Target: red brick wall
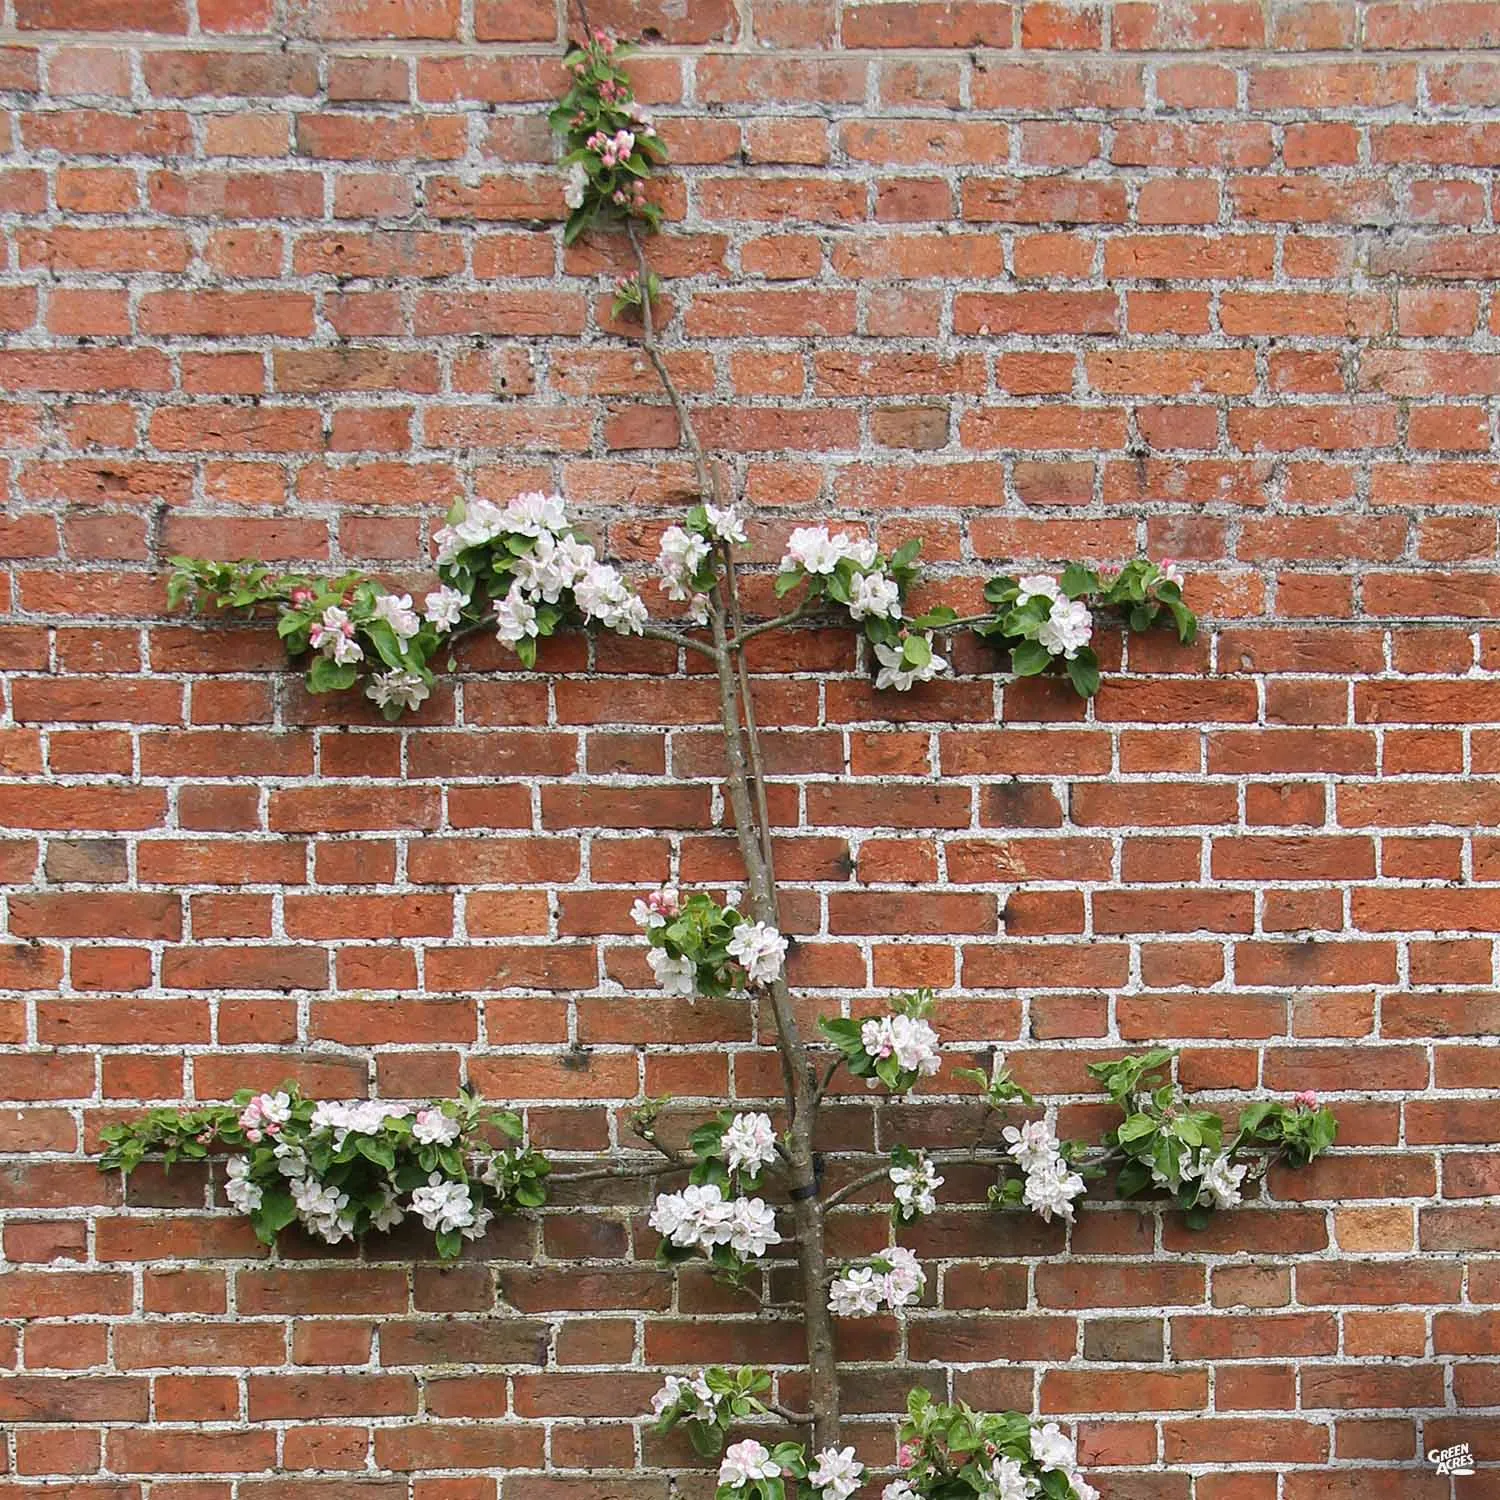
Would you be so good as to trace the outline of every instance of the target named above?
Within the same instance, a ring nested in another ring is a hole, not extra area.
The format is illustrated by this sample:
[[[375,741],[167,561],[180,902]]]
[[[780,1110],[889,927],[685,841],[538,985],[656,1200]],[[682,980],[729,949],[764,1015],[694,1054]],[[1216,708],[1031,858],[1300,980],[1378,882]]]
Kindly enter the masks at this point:
[[[959,594],[996,561],[1176,554],[1210,623],[1196,650],[1142,641],[1088,713],[1065,693],[976,676],[905,699],[872,698],[845,633],[809,634],[761,662],[799,978],[818,1005],[924,982],[954,995],[942,1018],[954,1062],[997,1040],[1039,1092],[1081,1097],[1087,1059],[1166,1038],[1200,1089],[1327,1092],[1344,1123],[1340,1152],[1203,1236],[1101,1204],[1071,1233],[955,1208],[910,1234],[942,1299],[909,1322],[850,1325],[848,1407],[876,1418],[941,1359],[959,1396],[1074,1421],[1106,1493],[1128,1500],[1447,1496],[1419,1454],[1455,1440],[1500,1459],[1500,1238],[1493,944],[1500,908],[1500,733],[1494,344],[1500,5],[1473,3],[859,3],[855,0],[594,0],[596,19],[658,35],[637,73],[678,161],[663,241],[677,373],[759,514],[768,557],[791,521],[837,512],[898,538],[919,531]],[[89,1160],[98,1125],[123,1113],[294,1075],[324,1095],[446,1093],[464,1079],[524,1107],[539,1142],[601,1147],[640,1094],[760,1097],[773,1068],[742,1007],[655,999],[625,914],[642,882],[734,878],[717,815],[709,695],[655,646],[559,642],[534,677],[482,646],[407,732],[303,695],[267,631],[202,630],[163,615],[161,559],[178,550],[409,571],[451,496],[561,486],[624,557],[643,557],[688,479],[639,356],[607,330],[611,244],[562,250],[544,106],[560,85],[554,0],[9,0],[4,41],[0,413],[6,444],[3,809],[9,940],[0,955],[0,1365],[0,1494],[94,1500],[456,1500],[520,1499],[662,1500],[669,1449],[632,1428],[664,1362],[796,1358],[797,1332],[689,1275],[674,1288],[648,1261],[638,1196],[497,1231],[457,1270],[295,1253],[271,1264],[193,1170],[141,1175],[126,1202]],[[862,1093],[837,1110],[830,1145],[951,1136],[959,1110],[879,1109]],[[859,1429],[871,1462],[890,1461],[889,1423]],[[878,1216],[840,1231],[845,1251],[882,1232]]]

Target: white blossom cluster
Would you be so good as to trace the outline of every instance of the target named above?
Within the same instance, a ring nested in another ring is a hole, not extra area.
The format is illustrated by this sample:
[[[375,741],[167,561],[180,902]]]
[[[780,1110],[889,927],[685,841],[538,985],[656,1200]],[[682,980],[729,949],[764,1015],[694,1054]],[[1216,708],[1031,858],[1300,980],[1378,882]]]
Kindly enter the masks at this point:
[[[1003,1135],[1008,1144],[1008,1153],[1019,1165],[1024,1175],[1023,1203],[1049,1223],[1054,1214],[1071,1223],[1074,1217],[1073,1201],[1085,1192],[1086,1186],[1081,1176],[1071,1170],[1060,1153],[1058,1140],[1046,1121],[1033,1121],[1021,1127],[1005,1127]]]
[[[657,927],[663,926],[680,912],[680,896],[676,886],[664,886],[642,899],[637,899],[632,905],[631,916],[633,921],[648,932]]]
[[[339,606],[327,606],[318,620],[311,627],[309,637],[311,647],[341,665],[351,665],[363,660],[364,651],[355,638],[356,627],[347,610]]]
[[[415,709],[430,696],[430,688],[421,675],[415,672],[400,668],[372,675],[365,688],[366,695],[381,709],[395,703],[408,710]]]
[[[1076,1468],[1076,1450],[1073,1442],[1054,1422],[1030,1429],[1029,1440],[1032,1462],[1043,1474],[1057,1472],[1065,1474],[1075,1500],[1100,1500],[1099,1493]],[[986,1463],[976,1462],[975,1500],[1037,1500],[1044,1492],[1042,1483],[1021,1460],[1000,1454]],[[921,1500],[921,1493],[908,1479],[896,1479],[882,1490],[882,1500]],[[903,1446],[901,1456],[902,1467],[909,1467],[916,1457],[915,1448]]]
[[[239,1115],[238,1123],[251,1143],[258,1143],[267,1135],[276,1136],[291,1117],[291,1100],[287,1093],[279,1091],[273,1094],[262,1093],[252,1098]]]
[[[694,582],[709,558],[714,541],[730,544],[743,544],[748,540],[743,516],[736,505],[721,507],[709,502],[704,508],[709,534],[675,525],[668,528],[660,540],[657,567],[660,577],[659,586],[670,600],[687,603],[689,618],[700,625],[708,622],[709,598]]]
[[[808,1486],[818,1491],[828,1500],[847,1500],[859,1487],[866,1467],[855,1458],[855,1449],[851,1446],[839,1449],[830,1446],[817,1453],[815,1465],[808,1472]]]
[[[769,1247],[782,1241],[775,1227],[774,1210],[759,1197],[725,1199],[720,1188],[713,1183],[689,1186],[678,1193],[664,1193],[657,1196],[649,1218],[650,1227],[678,1248],[710,1251],[723,1244],[743,1259],[761,1258]]]
[[[657,566],[660,577],[659,586],[670,600],[689,603],[689,614],[694,623],[703,624],[708,620],[708,596],[694,587],[693,580],[708,558],[711,550],[708,539],[696,532],[675,525],[668,528],[661,538]]]
[[[916,1163],[910,1166],[894,1165],[888,1170],[895,1200],[908,1217],[931,1213],[936,1209],[935,1190],[945,1182],[924,1153],[918,1153]]]
[[[1185,1182],[1198,1180],[1216,1208],[1225,1209],[1238,1206],[1242,1200],[1241,1184],[1247,1172],[1246,1165],[1235,1165],[1228,1151],[1212,1155],[1206,1150],[1198,1152],[1196,1157],[1184,1157],[1179,1169],[1180,1179]],[[1153,1168],[1151,1177],[1157,1186],[1171,1189],[1172,1185],[1166,1176]]]
[[[866,1467],[855,1458],[854,1447],[839,1449],[830,1446],[820,1451],[807,1475],[807,1485],[827,1500],[847,1500],[859,1487]],[[725,1449],[718,1476],[718,1486],[739,1489],[760,1480],[781,1478],[784,1472],[765,1445],[753,1439],[746,1439]]]
[[[933,650],[925,664],[914,668],[906,662],[901,643],[892,644],[878,643],[873,648],[879,665],[876,680],[877,691],[892,688],[898,691],[908,691],[916,684],[931,681],[947,669],[948,660]],[[930,649],[932,642],[931,632],[924,636]]]
[[[667,1411],[680,1405],[686,1408],[685,1415],[694,1420],[712,1421],[717,1413],[718,1399],[707,1383],[702,1371],[690,1379],[668,1374],[662,1387],[652,1398],[652,1415],[659,1419]]]
[[[926,1276],[912,1251],[902,1247],[893,1247],[876,1258],[877,1264],[850,1268],[831,1281],[829,1289],[829,1309],[839,1316],[866,1316],[875,1314],[884,1306],[897,1310],[917,1302],[925,1288]],[[887,1269],[878,1269],[882,1263]]]
[[[861,1027],[860,1040],[865,1052],[871,1057],[877,1059],[894,1056],[901,1069],[928,1077],[939,1070],[940,1058],[937,1049],[939,1038],[933,1027],[925,1020],[900,1014],[894,1014],[865,1021]]]
[[[776,1138],[774,1128],[769,1116],[763,1113],[737,1113],[723,1132],[720,1142],[730,1171],[746,1171],[753,1175],[774,1162],[776,1155]]]
[[[697,994],[696,975],[696,964],[692,959],[675,957],[662,948],[649,948],[646,957],[658,984],[664,994],[670,997],[692,998]]]
[[[780,566],[781,573],[790,572],[799,567],[808,574],[827,576],[835,571],[840,561],[849,558],[861,569],[873,568],[879,552],[874,541],[842,532],[832,534],[823,526],[797,528],[791,533]]]
[[[594,548],[567,534],[568,522],[565,503],[560,496],[529,492],[515,497],[503,507],[482,499],[471,503],[461,523],[440,528],[435,537],[439,565],[451,564],[463,550],[512,534],[534,538],[532,551],[515,559],[514,581],[508,595],[493,604],[499,638],[510,646],[537,633],[536,602],[557,603],[568,590],[586,618],[623,634],[640,634],[647,620],[645,605],[629,588],[617,568],[598,561]]]
[[[418,1111],[413,1119],[412,1136],[420,1144],[448,1145],[453,1143],[461,1133],[459,1120],[439,1108],[429,1107]]]
[[[362,1100],[350,1102],[324,1101],[316,1105],[310,1123],[313,1132],[327,1131],[332,1135],[334,1148],[340,1149],[349,1135],[377,1135],[387,1119],[400,1119],[412,1114],[408,1105],[377,1100]]]
[[[852,561],[857,570],[850,581],[848,609],[852,618],[857,621],[869,618],[901,619],[902,608],[899,585],[881,568],[877,567],[878,549],[874,541],[842,532],[831,533],[825,526],[796,528],[790,536],[780,566],[781,573],[790,573],[799,568],[808,575],[825,577],[833,574],[842,560]]]
[[[1022,606],[1032,598],[1043,597],[1050,601],[1050,614],[1038,632],[1037,640],[1052,655],[1071,660],[1090,642],[1093,628],[1092,614],[1084,601],[1067,599],[1057,578],[1051,575],[1039,574],[1018,579],[1020,592],[1016,602]]]
[[[750,986],[772,983],[781,976],[788,945],[786,938],[775,928],[763,922],[742,922],[735,930],[727,945],[727,953],[743,966]]]
[[[477,1201],[466,1183],[445,1178],[442,1173],[435,1171],[430,1174],[426,1185],[416,1188],[411,1195],[411,1208],[421,1219],[427,1230],[441,1232],[459,1231],[467,1239],[473,1240],[482,1237],[494,1215],[489,1207]]]
[[[761,1479],[777,1479],[783,1472],[764,1445],[753,1439],[747,1439],[729,1446],[724,1453],[718,1476],[718,1484],[722,1487],[740,1488]]]

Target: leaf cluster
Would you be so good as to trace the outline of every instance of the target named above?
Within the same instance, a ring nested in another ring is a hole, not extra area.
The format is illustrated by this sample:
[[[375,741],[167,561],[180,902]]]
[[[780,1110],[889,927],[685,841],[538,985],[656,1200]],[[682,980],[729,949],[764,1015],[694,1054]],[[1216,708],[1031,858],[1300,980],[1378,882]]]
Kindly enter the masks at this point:
[[[909,1393],[906,1419],[899,1436],[913,1460],[903,1477],[914,1491],[928,1500],[992,1500],[997,1490],[989,1472],[996,1459],[1015,1459],[1038,1488],[1034,1492],[1051,1500],[1073,1500],[1075,1493],[1066,1474],[1056,1469],[1044,1471],[1033,1457],[1031,1443],[1032,1423],[1028,1416],[1014,1411],[995,1414],[978,1412],[966,1404],[937,1402],[928,1390],[919,1386]]]
[[[663,949],[674,958],[689,960],[696,966],[696,992],[714,998],[722,998],[746,990],[746,974],[743,966],[727,952],[735,930],[749,919],[734,906],[722,906],[705,892],[695,892],[683,898],[677,915],[664,924],[648,929],[647,937],[650,946]]]
[[[866,1051],[862,1034],[865,1023],[881,1017],[847,1018],[820,1017],[817,1024],[820,1032],[841,1054],[843,1062],[853,1076],[867,1080],[877,1080],[893,1094],[909,1093],[923,1075],[916,1070],[902,1067],[895,1053],[879,1058]],[[934,1010],[935,996],[929,987],[895,997],[890,1004],[892,1013],[924,1020]]]
[[[732,1370],[716,1366],[703,1370],[701,1378],[711,1394],[711,1411],[704,1411],[703,1403],[687,1388],[677,1402],[664,1408],[657,1419],[654,1430],[661,1435],[681,1425],[699,1456],[713,1458],[722,1451],[729,1431],[735,1423],[767,1415],[769,1410],[761,1399],[771,1388],[771,1376],[763,1370],[745,1367]]]
[[[301,573],[274,573],[263,564],[251,561],[228,564],[179,556],[171,559],[172,571],[168,585],[168,604],[254,612],[266,604],[277,607],[277,632],[290,659],[297,660],[309,656],[312,631],[330,607],[342,610],[352,623],[361,655],[360,661],[341,663],[322,653],[313,654],[304,674],[308,690],[315,694],[345,691],[376,671],[411,672],[430,689],[435,677],[430,665],[444,638],[433,624],[423,619],[415,634],[403,638],[377,611],[377,603],[392,592],[360,573],[346,573],[327,580]],[[394,723],[406,711],[398,701],[382,706],[383,717]]]
[[[621,65],[637,50],[596,31],[567,53],[563,61],[572,81],[567,91],[548,116],[552,130],[565,138],[562,169],[581,168],[583,175],[581,201],[571,208],[564,230],[564,244],[569,245],[593,227],[616,227],[630,217],[639,219],[655,230],[663,216],[660,207],[642,199],[636,189],[650,181],[654,169],[667,165],[668,151],[637,105],[630,76]],[[613,138],[622,130],[635,137],[633,149],[626,158],[609,167],[588,142],[597,135]]]
[[[255,1096],[249,1089],[237,1092],[232,1105],[183,1110],[155,1109],[139,1121],[105,1127],[99,1169],[128,1175],[147,1159],[161,1159],[166,1166],[227,1154],[245,1161],[244,1179],[255,1189],[248,1215],[259,1239],[268,1245],[300,1217],[291,1180],[297,1175],[347,1197],[348,1235],[357,1241],[382,1228],[394,1205],[408,1213],[410,1195],[437,1174],[444,1182],[465,1184],[475,1204],[499,1213],[539,1208],[545,1203],[550,1162],[539,1152],[497,1143],[520,1141],[523,1124],[514,1112],[493,1108],[471,1091],[427,1106],[452,1120],[457,1135],[450,1143],[422,1142],[414,1134],[416,1112],[386,1113],[376,1130],[341,1132],[315,1124],[316,1102],[304,1097],[293,1082],[282,1085],[290,1116],[271,1133],[243,1125],[242,1115]],[[438,1256],[451,1259],[460,1252],[464,1237],[455,1229],[436,1234]]]
[[[1081,646],[1071,658],[1051,650],[1039,637],[1054,609],[1050,598],[1034,594],[1023,599],[1019,580],[1009,575],[996,575],[985,584],[985,598],[994,613],[972,629],[996,649],[1009,652],[1013,671],[1019,676],[1034,676],[1057,668],[1064,672],[1079,695],[1089,699],[1098,692],[1101,680],[1098,657],[1090,645]],[[1145,631],[1162,622],[1174,624],[1181,642],[1188,643],[1196,637],[1197,619],[1183,602],[1180,586],[1165,575],[1157,562],[1136,558],[1106,580],[1095,570],[1079,563],[1069,564],[1058,581],[1065,599],[1119,612],[1130,631]]]

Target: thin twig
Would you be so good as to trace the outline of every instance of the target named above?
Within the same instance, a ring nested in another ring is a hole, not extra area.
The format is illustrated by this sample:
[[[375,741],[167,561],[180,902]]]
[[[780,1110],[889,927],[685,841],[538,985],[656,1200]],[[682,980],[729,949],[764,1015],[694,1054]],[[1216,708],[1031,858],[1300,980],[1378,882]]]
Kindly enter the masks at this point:
[[[626,230],[636,257],[642,316],[642,344],[675,411],[679,428],[679,441],[688,448],[695,466],[699,496],[705,503],[715,500],[717,494],[703,450],[686,404],[668,369],[657,338],[650,292],[650,271],[637,220],[627,217]]]
[[[696,651],[717,662],[717,654],[714,648],[706,642],[666,628],[646,625],[641,632],[644,638],[665,642]]]
[[[735,664],[743,715],[743,723],[748,751],[748,768],[756,803],[762,852],[770,885],[776,888],[773,846],[763,759],[756,721],[750,678],[743,652],[736,652]],[[725,542],[723,551],[730,617],[734,635],[738,638],[742,629],[736,566],[731,545]]]
[[[641,1162],[617,1162],[609,1166],[596,1167],[573,1173],[554,1173],[546,1179],[549,1185],[619,1178],[656,1177],[674,1170],[685,1170],[688,1164],[672,1160],[668,1166],[653,1160]]]
[[[813,1420],[811,1414],[798,1412],[777,1402],[766,1402],[767,1408],[792,1425],[803,1427],[810,1427]]]
[[[838,1053],[829,1064],[821,1081],[814,1091],[814,1104],[820,1104],[826,1096],[833,1079],[844,1060],[843,1053]]]
[[[729,643],[730,650],[741,651],[747,642],[764,633],[787,626],[803,618],[812,612],[812,601],[804,599],[796,608],[785,614],[736,632],[735,636]]]

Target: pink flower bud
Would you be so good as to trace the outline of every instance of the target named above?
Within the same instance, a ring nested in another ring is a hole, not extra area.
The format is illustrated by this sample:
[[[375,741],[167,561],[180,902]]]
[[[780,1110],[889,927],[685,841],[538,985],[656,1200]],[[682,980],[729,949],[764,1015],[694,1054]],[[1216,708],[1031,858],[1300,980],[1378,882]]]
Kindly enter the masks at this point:
[[[274,1121],[269,1121],[265,1126],[265,1133],[272,1136],[275,1136],[280,1133],[281,1125]]]
[[[252,1129],[246,1130],[246,1139],[253,1143],[259,1143],[262,1138],[262,1132],[258,1129]]]
[[[909,1469],[914,1466],[917,1456],[917,1448],[915,1444],[905,1443],[899,1447],[897,1458],[898,1467],[902,1469]]]
[[[293,590],[290,597],[293,606],[302,607],[311,602],[315,596],[311,589],[300,587]]]
[[[1319,1099],[1316,1092],[1309,1090],[1298,1092],[1294,1097],[1294,1101],[1299,1107],[1310,1110],[1316,1110],[1319,1105]]]
[[[677,917],[681,909],[679,892],[675,886],[665,886],[649,894],[646,899],[647,907],[657,914],[669,919]]]

